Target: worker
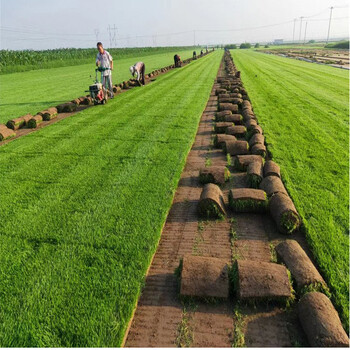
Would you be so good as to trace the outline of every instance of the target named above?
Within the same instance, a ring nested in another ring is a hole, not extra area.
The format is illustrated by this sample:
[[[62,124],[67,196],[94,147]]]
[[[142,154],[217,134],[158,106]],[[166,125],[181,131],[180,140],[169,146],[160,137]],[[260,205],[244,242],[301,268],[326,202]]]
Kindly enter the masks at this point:
[[[181,59],[179,55],[175,54],[174,57],[174,63],[175,67],[181,67],[182,64]]]
[[[96,66],[101,68],[105,70],[102,71],[102,85],[106,88],[107,88],[109,92],[110,98],[114,98],[112,81],[113,59],[109,52],[103,48],[102,42],[98,42],[97,44],[97,48],[98,52],[96,60]]]
[[[198,57],[196,55],[196,51],[193,51],[193,58],[194,60]]]
[[[141,87],[141,83],[143,85],[145,85],[145,64],[142,62],[138,62],[131,66],[130,67],[130,71],[133,77],[134,77],[136,72],[137,76],[137,81]]]
[[[203,56],[203,50],[201,50],[200,55]]]

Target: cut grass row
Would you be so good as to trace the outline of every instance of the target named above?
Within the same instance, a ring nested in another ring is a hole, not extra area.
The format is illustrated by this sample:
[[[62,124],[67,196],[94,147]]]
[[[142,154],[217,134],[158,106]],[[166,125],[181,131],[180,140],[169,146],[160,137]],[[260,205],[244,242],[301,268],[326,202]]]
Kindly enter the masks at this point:
[[[201,114],[205,107],[223,52],[215,52],[206,57],[157,78],[155,82],[144,87],[127,91],[105,105],[91,108],[43,129],[13,141],[0,148],[0,172],[2,176],[0,186],[0,319],[0,345],[22,347],[101,347],[120,346],[127,325],[140,292],[146,270],[156,249],[162,228],[187,156],[194,138]]]
[[[5,123],[10,119],[15,118],[28,113],[34,114],[42,110],[87,94],[88,87],[92,83],[95,76],[95,62],[96,54],[91,57],[91,63],[82,65],[38,70],[2,75],[0,75],[0,123]],[[177,53],[184,59],[192,57],[192,49],[179,52],[171,52],[143,56],[136,53],[134,57],[119,59],[114,56],[114,70],[112,74],[113,83],[115,84],[131,78],[129,67],[138,61],[145,61],[146,73],[168,65],[173,64],[173,55]]]
[[[306,236],[322,273],[331,289],[333,301],[339,312],[346,330],[348,328],[349,306],[349,181],[349,136],[348,132],[349,118],[349,77],[347,71],[288,59],[251,51],[231,50],[236,65],[242,72],[242,79],[248,92],[259,121],[262,125],[269,148],[275,161],[280,165],[284,182],[305,224]]]

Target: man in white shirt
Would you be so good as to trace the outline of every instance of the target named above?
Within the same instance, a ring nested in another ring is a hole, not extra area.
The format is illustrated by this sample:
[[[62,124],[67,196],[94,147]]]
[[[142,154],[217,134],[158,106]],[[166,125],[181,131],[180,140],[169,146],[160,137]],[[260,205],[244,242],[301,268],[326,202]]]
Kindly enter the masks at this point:
[[[135,77],[135,72],[137,75],[137,80],[140,85],[145,85],[145,64],[142,62],[138,62],[132,66],[130,66],[130,71],[133,77],[134,75]]]
[[[103,80],[102,82],[103,86],[107,87],[110,93],[110,98],[114,98],[112,80],[112,75],[111,71],[113,70],[113,59],[109,52],[106,49],[105,51],[101,42],[98,42],[97,45],[98,52],[96,60],[96,66],[106,69],[102,72]]]

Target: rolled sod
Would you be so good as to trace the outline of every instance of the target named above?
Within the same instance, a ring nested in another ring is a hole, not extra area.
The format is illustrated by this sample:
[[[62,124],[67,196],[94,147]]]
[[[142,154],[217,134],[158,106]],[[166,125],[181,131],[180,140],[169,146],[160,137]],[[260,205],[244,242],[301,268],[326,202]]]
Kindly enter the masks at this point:
[[[13,130],[17,130],[27,125],[28,121],[33,117],[31,114],[27,114],[18,118],[15,118],[8,121],[6,125],[7,127]]]
[[[259,261],[237,260],[237,292],[239,299],[244,300],[251,299],[255,300],[264,299],[262,300],[271,299],[287,299],[292,297],[292,290],[288,276],[287,271],[285,266],[273,263]]]
[[[214,144],[216,148],[223,148],[226,141],[230,141],[232,142],[237,140],[235,136],[231,135],[221,134],[217,134],[214,139]]]
[[[216,112],[215,117],[216,115],[216,121],[227,121],[224,119],[228,116],[231,116],[232,114],[232,112],[227,110],[224,111]]]
[[[277,193],[270,198],[269,205],[269,209],[270,213],[275,221],[280,232],[286,234],[291,234],[299,228],[301,221],[298,213],[291,199],[286,195],[282,193]]]
[[[262,162],[258,161],[254,161],[249,164],[247,170],[247,178],[249,187],[258,189],[261,182],[263,178],[263,166]]]
[[[219,100],[223,98],[230,98],[230,94],[228,93],[220,93],[219,95],[218,93],[218,98]]]
[[[69,113],[75,111],[77,109],[77,105],[71,102],[67,103],[66,103],[56,106],[58,114],[59,113]]]
[[[227,110],[228,110],[234,113],[238,113],[238,105],[237,105],[230,103],[219,103],[219,109],[220,111]]]
[[[262,157],[258,155],[238,155],[235,160],[235,162],[234,164],[236,169],[242,171],[246,171],[248,167],[251,162],[261,162],[262,165],[264,161]]]
[[[231,122],[216,122],[214,128],[215,128],[215,132],[219,134],[225,133],[226,129],[230,127],[232,127],[233,123]]]
[[[198,209],[200,216],[208,218],[219,218],[226,215],[225,209],[224,198],[221,189],[216,185],[211,183],[207,183],[204,187],[202,191],[198,205]]]
[[[114,86],[113,88],[113,92],[116,93],[118,93],[122,90],[121,87],[117,86]]]
[[[230,97],[235,98],[242,99],[242,94],[238,93],[232,93],[231,92]]]
[[[332,303],[326,295],[318,292],[311,292],[302,297],[298,304],[298,316],[311,347],[349,347],[349,339],[342,326],[339,316]]]
[[[48,121],[55,118],[55,116],[56,118],[58,113],[57,108],[53,107],[49,108],[48,109],[38,113],[38,114],[42,115],[44,121]]]
[[[320,284],[326,287],[326,283],[310,259],[302,248],[297,241],[293,240],[285,240],[277,245],[275,249],[276,249],[277,255],[280,261],[284,263],[291,273],[296,283],[298,289],[301,290],[305,286],[312,284]]]
[[[200,182],[203,184],[212,183],[221,185],[225,183],[227,181],[229,181],[231,175],[230,172],[227,167],[223,166],[212,166],[200,169],[199,178]]]
[[[91,97],[87,96],[88,97],[85,97],[83,101],[82,100],[81,105],[91,105],[92,103],[93,102]],[[59,110],[57,111],[60,113],[61,113]]]
[[[215,92],[218,97],[219,94],[223,94],[227,93],[227,90],[226,89],[219,88],[215,90],[217,91]]]
[[[269,198],[270,197],[274,194],[279,193],[281,193],[287,196],[288,196],[288,194],[282,181],[279,177],[273,176],[266,176],[262,181],[260,185],[260,189],[264,190],[267,194]]]
[[[227,127],[225,131],[227,135],[233,135],[237,137],[244,137],[246,134],[247,130],[245,126],[239,125],[235,125],[233,126]]]
[[[244,141],[240,141],[236,140],[238,141],[227,141],[224,143],[223,150],[227,153],[233,156],[240,155],[244,155],[249,153],[249,147],[248,142]]]
[[[16,135],[13,129],[8,128],[6,125],[2,124],[0,124],[0,141],[3,141],[10,138],[15,136]]]
[[[228,266],[225,260],[216,258],[199,256],[194,256],[186,254],[183,259],[181,277],[181,281],[180,294],[183,296],[204,297],[228,298],[229,294],[229,289]]]
[[[251,126],[250,133],[255,134],[253,133],[258,133],[263,134],[263,131],[261,127],[259,126],[261,125],[257,125],[252,127]]]
[[[224,117],[224,121],[229,122],[233,122],[235,124],[242,124],[243,120],[243,117],[239,114],[230,114],[232,115],[228,115]]]
[[[251,118],[247,120],[244,123],[244,124],[246,127],[248,131],[252,130],[254,127],[258,125],[256,120]]]
[[[266,212],[268,205],[268,200],[265,192],[261,190],[257,189],[247,188],[237,188],[235,189],[231,189],[229,193],[229,203],[232,210],[236,212],[252,212],[257,213]]]
[[[264,145],[265,139],[263,135],[258,133],[259,134],[253,134],[249,140],[249,146],[252,147],[256,144],[260,144]]]
[[[266,146],[263,144],[258,143],[253,145],[251,149],[251,153],[255,155],[259,155],[263,157],[264,159],[266,156]],[[259,135],[261,134],[256,134]]]
[[[219,102],[222,103],[230,103],[239,105],[241,104],[243,100],[238,98],[226,97],[222,98],[219,98]]]
[[[281,177],[280,172],[280,167],[274,161],[270,160],[269,160],[265,162],[264,169],[264,177],[272,176]]]
[[[69,101],[77,105],[80,105],[81,102],[79,98],[76,98],[76,99]]]
[[[42,115],[38,114],[34,116],[28,121],[27,127],[28,125],[28,128],[36,128],[43,120],[43,119]]]

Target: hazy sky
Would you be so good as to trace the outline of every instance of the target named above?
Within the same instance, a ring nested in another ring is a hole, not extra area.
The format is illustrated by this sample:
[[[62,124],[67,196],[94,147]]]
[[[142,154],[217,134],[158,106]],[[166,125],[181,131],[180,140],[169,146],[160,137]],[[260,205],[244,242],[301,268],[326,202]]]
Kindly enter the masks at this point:
[[[77,0],[0,0],[0,49],[42,49],[62,47],[95,47],[96,39],[103,42],[105,47],[146,46],[180,45],[229,43],[273,41],[275,39],[293,40],[294,21],[296,17],[294,38],[303,40],[306,27],[306,40],[326,38],[327,36],[330,7],[334,6],[330,37],[336,38],[349,36],[349,13],[348,0],[111,0],[107,1]],[[302,28],[300,33],[300,16],[304,16]],[[108,26],[115,27],[109,36]]]

